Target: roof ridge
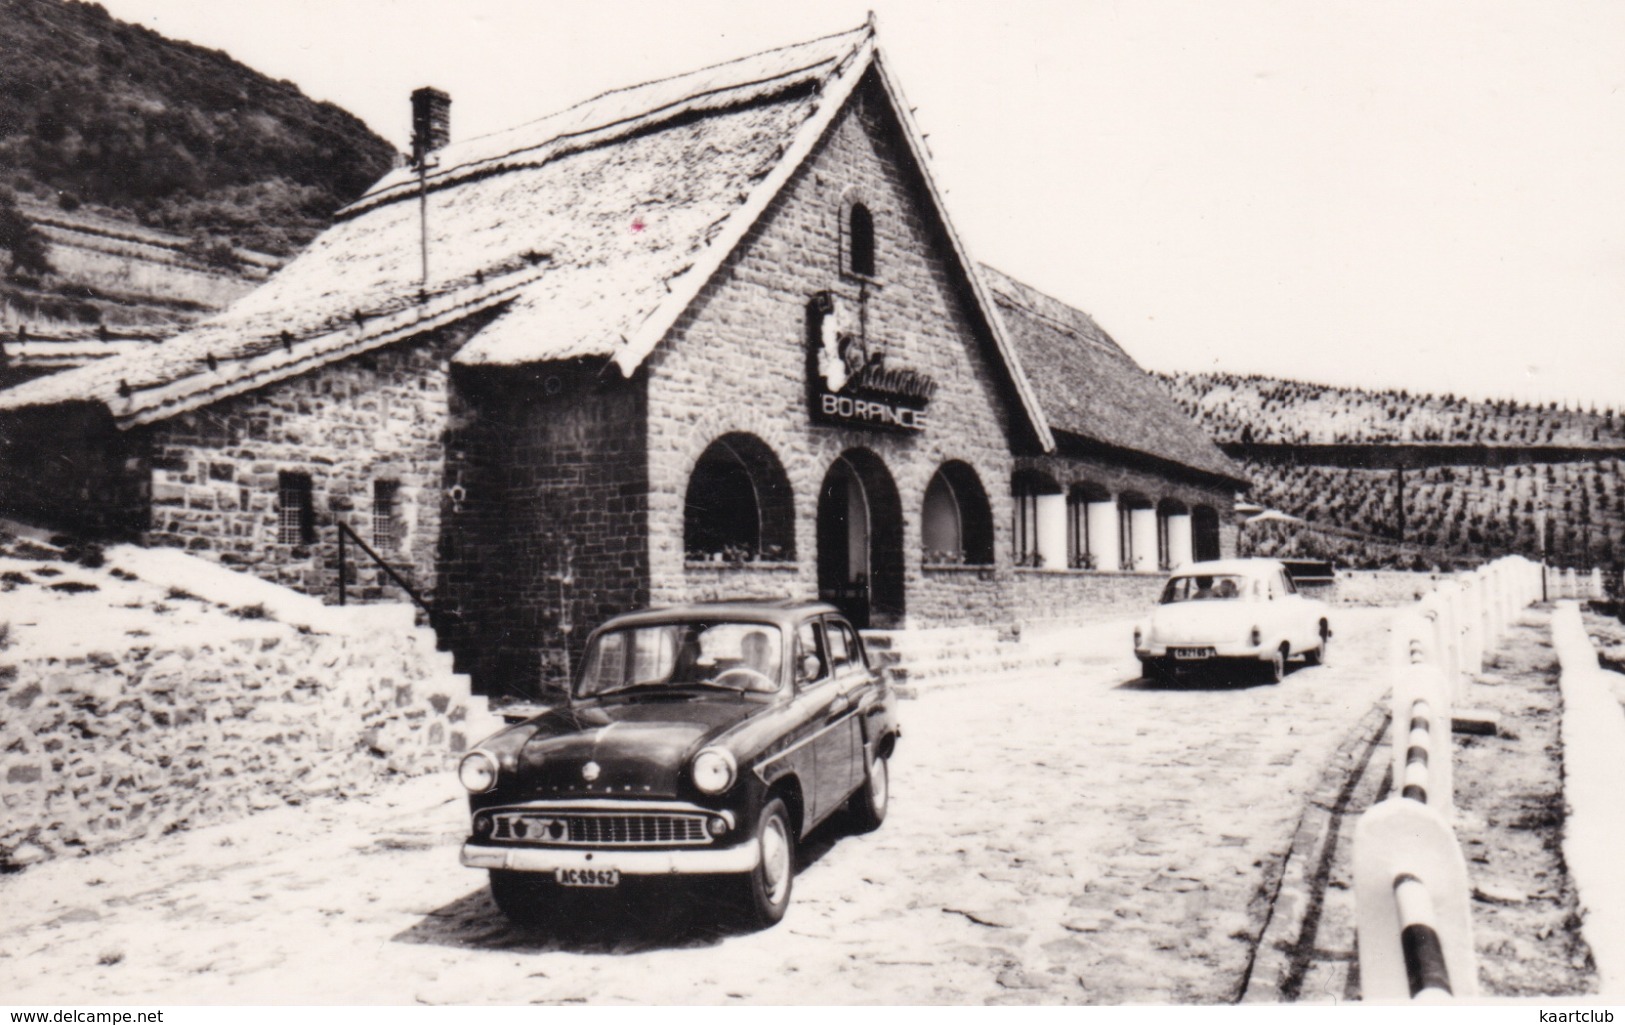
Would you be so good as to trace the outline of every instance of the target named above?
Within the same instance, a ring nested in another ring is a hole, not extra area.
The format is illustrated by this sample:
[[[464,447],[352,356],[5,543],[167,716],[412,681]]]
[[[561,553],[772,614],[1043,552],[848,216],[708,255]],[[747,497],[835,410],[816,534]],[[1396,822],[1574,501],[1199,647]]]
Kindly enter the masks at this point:
[[[772,54],[808,46],[864,31],[873,34],[873,23],[867,22],[857,27],[758,51],[690,70],[604,91],[557,110],[517,125],[472,137],[465,141],[471,142],[523,128],[616,95],[659,84],[699,75],[709,71],[752,60]]]
[[[458,161],[428,175],[425,182],[393,170],[356,200],[337,211],[334,218],[341,221],[417,193],[424,184],[433,191],[479,175],[544,164],[558,157],[611,142],[626,132],[651,127],[735,92],[742,94],[738,106],[760,101],[776,94],[772,88],[782,83],[782,92],[818,80],[817,69],[833,62],[832,74],[837,74],[874,34],[868,25],[753,53],[683,73],[607,91],[517,125],[459,141],[450,150],[473,149],[465,156],[453,155]],[[809,54],[806,62],[745,80],[712,85],[674,97],[650,96],[647,103],[633,110],[606,111],[604,118],[593,123],[570,125],[571,113],[586,113],[607,99],[686,79],[704,82],[706,73],[719,69],[745,65],[772,55],[805,49],[849,36],[853,43],[846,53]],[[476,144],[515,135],[514,143],[500,152],[480,154]],[[602,139],[566,152],[551,152],[549,148],[565,148],[571,140],[602,134]],[[561,121],[559,129],[539,139],[523,134],[551,121]]]

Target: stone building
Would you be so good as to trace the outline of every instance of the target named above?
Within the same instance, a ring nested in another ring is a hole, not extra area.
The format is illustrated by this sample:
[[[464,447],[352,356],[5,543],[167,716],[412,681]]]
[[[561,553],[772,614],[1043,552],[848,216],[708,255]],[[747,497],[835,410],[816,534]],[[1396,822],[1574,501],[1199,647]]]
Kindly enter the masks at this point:
[[[1235,549],[1225,514],[1244,482],[1236,469],[1087,315],[974,262],[957,237],[871,26],[607,94],[502,134],[446,145],[449,99],[431,89],[415,93],[418,159],[382,179],[267,285],[171,342],[0,392],[6,512],[19,517],[188,549],[314,593],[399,599],[400,591],[358,540],[433,610],[431,620],[484,693],[531,693],[564,675],[590,627],[625,608],[728,595],[823,594],[868,627],[917,628],[1075,617],[1150,597],[1158,568]]]

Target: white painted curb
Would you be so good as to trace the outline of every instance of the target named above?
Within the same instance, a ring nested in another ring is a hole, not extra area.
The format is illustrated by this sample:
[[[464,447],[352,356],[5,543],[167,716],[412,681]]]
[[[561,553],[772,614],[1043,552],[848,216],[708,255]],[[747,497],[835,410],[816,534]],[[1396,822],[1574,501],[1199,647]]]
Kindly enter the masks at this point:
[[[1581,906],[1581,932],[1592,952],[1599,979],[1599,997],[1625,998],[1625,711],[1611,693],[1609,678],[1621,675],[1602,670],[1584,628],[1576,602],[1560,601],[1552,619],[1553,644],[1561,664],[1562,725],[1564,796],[1568,809],[1562,848]]]

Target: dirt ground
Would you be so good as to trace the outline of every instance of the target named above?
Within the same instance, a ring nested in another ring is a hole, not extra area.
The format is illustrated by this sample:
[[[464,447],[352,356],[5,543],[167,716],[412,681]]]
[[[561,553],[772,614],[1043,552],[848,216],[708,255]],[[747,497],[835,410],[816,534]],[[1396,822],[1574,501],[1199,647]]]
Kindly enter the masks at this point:
[[[1550,607],[1527,611],[1486,665],[1485,672],[1471,690],[1470,704],[1500,714],[1500,728],[1497,736],[1457,736],[1455,751],[1456,832],[1466,858],[1473,889],[1473,927],[1483,996],[1520,997],[1595,993],[1598,983],[1589,950],[1580,935],[1576,899],[1564,864],[1561,846],[1565,813],[1562,784],[1561,706],[1556,658],[1550,642]]]

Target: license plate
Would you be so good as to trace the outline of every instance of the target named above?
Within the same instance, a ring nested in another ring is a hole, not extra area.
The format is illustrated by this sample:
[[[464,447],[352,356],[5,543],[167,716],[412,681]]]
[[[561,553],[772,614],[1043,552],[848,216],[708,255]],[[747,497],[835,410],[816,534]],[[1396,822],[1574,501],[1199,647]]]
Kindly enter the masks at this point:
[[[619,870],[613,869],[557,868],[554,873],[556,883],[563,886],[578,887],[607,888],[617,887],[619,883]]]
[[[1173,648],[1172,653],[1176,659],[1204,659],[1212,656],[1213,649],[1209,648]]]

